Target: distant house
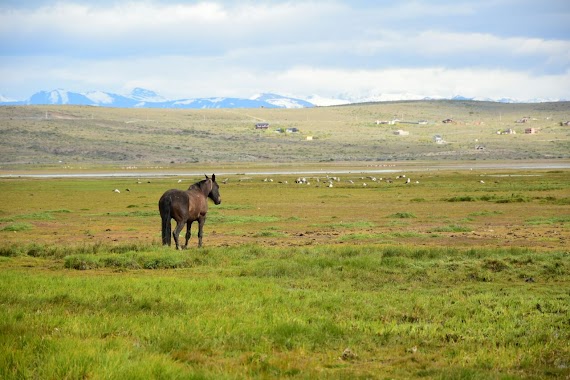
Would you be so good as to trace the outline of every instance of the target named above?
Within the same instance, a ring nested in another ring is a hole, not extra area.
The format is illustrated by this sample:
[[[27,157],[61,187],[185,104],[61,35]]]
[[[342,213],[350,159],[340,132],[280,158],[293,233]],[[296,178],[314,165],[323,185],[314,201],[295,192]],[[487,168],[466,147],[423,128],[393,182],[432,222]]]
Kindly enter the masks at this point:
[[[530,121],[530,117],[524,117],[515,121],[517,122],[515,123],[528,123],[526,122]]]
[[[293,127],[291,128],[287,128],[286,131],[288,133],[297,133],[299,132],[298,128]]]
[[[534,128],[526,128],[525,130],[525,134],[533,134],[537,133],[537,130]]]
[[[419,120],[418,124],[423,125],[427,125],[428,123],[428,121],[426,120]]]
[[[516,134],[516,131],[514,129],[510,128],[509,128],[501,132],[500,130],[498,133],[498,134],[507,135],[512,134]]]
[[[448,118],[442,121],[442,122],[447,124],[448,123],[453,123],[453,119]]]
[[[435,135],[433,138],[434,142],[437,144],[443,144],[445,142],[442,137],[441,135]]]
[[[387,124],[389,124],[389,121],[383,120],[376,120],[376,125]]]
[[[409,132],[407,131],[402,130],[398,130],[394,132],[395,135],[404,136],[410,135],[409,134]]]
[[[257,123],[255,126],[256,129],[268,129],[269,125],[269,123],[265,122],[259,122],[261,123]]]

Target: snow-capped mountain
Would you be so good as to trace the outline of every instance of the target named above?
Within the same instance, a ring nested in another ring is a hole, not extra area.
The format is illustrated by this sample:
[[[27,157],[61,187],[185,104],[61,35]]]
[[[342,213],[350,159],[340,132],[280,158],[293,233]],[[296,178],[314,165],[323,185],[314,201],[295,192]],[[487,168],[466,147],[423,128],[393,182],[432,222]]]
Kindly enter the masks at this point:
[[[250,99],[221,97],[213,98],[201,98],[169,100],[150,90],[135,87],[128,95],[121,95],[100,91],[92,91],[84,93],[77,93],[59,89],[48,91],[39,91],[26,100],[22,101],[0,100],[0,105],[83,105],[128,108],[178,108],[197,109],[220,108],[294,108],[313,107],[313,104],[304,100],[272,94],[260,94]]]
[[[280,95],[268,93],[269,94],[258,94],[249,99],[251,100],[260,101],[269,103],[273,105],[278,108],[303,108],[312,107],[316,104],[303,100],[293,98]]]
[[[132,99],[138,100],[142,102],[154,102],[154,103],[167,101],[167,99],[153,91],[137,87],[132,90],[128,97]]]
[[[318,95],[312,95],[304,98],[304,99],[269,93],[258,94],[248,98],[215,97],[205,98],[194,98],[169,100],[151,90],[140,88],[135,88],[128,94],[122,95],[100,91],[92,91],[84,93],[77,93],[59,89],[48,91],[41,91],[34,94],[28,99],[21,101],[12,100],[0,95],[0,105],[82,105],[125,108],[181,108],[185,109],[234,108],[304,108],[318,106],[328,106],[376,102],[423,100],[485,101],[507,103],[533,103],[567,101],[567,99],[534,99],[526,100],[507,98],[499,98],[467,97],[459,95],[445,97],[445,96],[432,95],[428,96],[409,93],[370,93],[366,95],[358,94],[340,94],[334,97],[322,97]]]
[[[353,103],[349,100],[348,100],[341,98],[334,98],[324,97],[317,95],[311,95],[304,100],[308,101],[308,102],[313,104],[316,106],[326,106],[345,105]]]

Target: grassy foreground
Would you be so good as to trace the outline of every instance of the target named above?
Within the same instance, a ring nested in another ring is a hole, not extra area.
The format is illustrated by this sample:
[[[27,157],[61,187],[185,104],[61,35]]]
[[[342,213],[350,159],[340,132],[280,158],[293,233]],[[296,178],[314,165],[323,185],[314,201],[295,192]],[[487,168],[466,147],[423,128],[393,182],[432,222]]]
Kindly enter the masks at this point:
[[[477,379],[560,378],[570,377],[570,197],[570,177],[567,170],[406,171],[399,166],[376,181],[361,173],[345,174],[330,187],[325,173],[306,177],[311,185],[294,184],[295,176],[232,175],[221,187],[222,206],[211,206],[205,229],[205,249],[197,250],[195,236],[188,251],[159,247],[160,225],[156,203],[162,192],[171,187],[185,188],[199,178],[148,178],[53,179],[5,178],[0,180],[0,379],[112,379],[375,378]]]
[[[48,250],[34,252],[39,257],[21,256],[2,257],[0,261],[0,378],[23,378],[197,378],[428,378],[460,379],[497,378],[563,378],[570,375],[570,281],[568,252],[537,252],[530,249],[473,249],[358,246],[328,246],[272,248],[255,245],[243,245],[180,252],[149,246],[102,247],[95,254],[75,251],[64,257]]]

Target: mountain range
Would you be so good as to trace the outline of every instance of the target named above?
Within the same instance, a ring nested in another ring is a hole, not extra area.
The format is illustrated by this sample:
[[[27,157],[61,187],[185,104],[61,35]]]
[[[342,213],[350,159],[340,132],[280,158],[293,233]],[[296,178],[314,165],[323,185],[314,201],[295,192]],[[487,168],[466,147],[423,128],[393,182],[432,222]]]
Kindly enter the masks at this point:
[[[359,97],[347,95],[341,95],[336,98],[325,98],[314,95],[304,99],[290,97],[268,93],[259,94],[249,98],[216,97],[204,98],[193,98],[173,100],[166,99],[153,91],[141,88],[136,88],[126,95],[122,95],[100,91],[92,91],[84,93],[78,93],[59,89],[48,91],[39,91],[26,100],[17,101],[8,99],[0,95],[0,105],[62,105],[66,104],[124,108],[169,108],[192,109],[233,108],[306,108],[320,106],[342,105],[355,103],[378,102],[405,100],[442,100],[440,99],[487,101],[506,103],[517,103],[521,102],[532,103],[551,101],[564,101],[560,99],[535,99],[522,101],[508,98],[497,99],[464,97],[459,95],[450,98],[442,97],[428,97],[409,93],[399,94],[381,94]]]
[[[150,90],[139,88],[134,88],[129,95],[121,95],[113,93],[98,91],[92,91],[84,93],[78,93],[59,89],[48,91],[39,91],[24,101],[13,101],[0,96],[0,105],[82,105],[127,108],[169,108],[192,109],[227,108],[297,108],[314,107],[314,104],[304,100],[273,94],[260,94],[248,99],[244,98],[218,97],[169,100]]]

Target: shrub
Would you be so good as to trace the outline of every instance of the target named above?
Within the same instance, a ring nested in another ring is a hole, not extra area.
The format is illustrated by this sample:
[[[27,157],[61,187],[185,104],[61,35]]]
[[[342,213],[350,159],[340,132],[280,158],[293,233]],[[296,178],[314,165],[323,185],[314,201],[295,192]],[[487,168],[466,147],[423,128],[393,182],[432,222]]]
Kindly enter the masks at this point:
[[[416,217],[413,213],[405,212],[399,212],[389,216],[389,217],[394,218],[406,219],[407,218],[416,218]]]
[[[473,202],[477,200],[475,197],[469,196],[455,196],[455,197],[444,199],[448,202]]]

